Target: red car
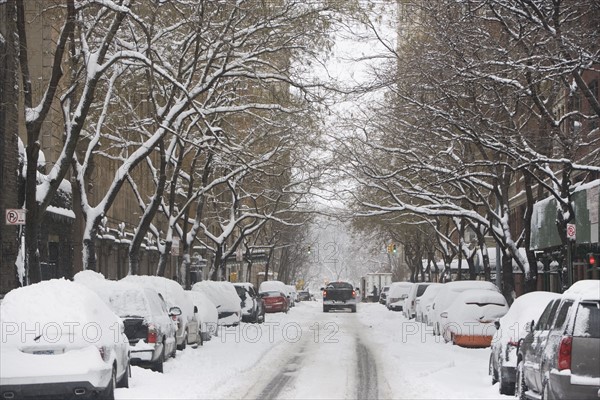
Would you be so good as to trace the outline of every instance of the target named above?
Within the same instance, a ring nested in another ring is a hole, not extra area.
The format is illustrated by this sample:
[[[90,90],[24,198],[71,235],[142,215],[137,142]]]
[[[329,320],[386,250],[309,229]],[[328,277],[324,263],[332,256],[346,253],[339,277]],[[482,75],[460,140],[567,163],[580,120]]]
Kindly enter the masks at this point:
[[[288,313],[289,306],[289,302],[287,297],[284,293],[277,291],[268,291],[260,293],[264,303],[265,312],[269,313],[282,312]]]

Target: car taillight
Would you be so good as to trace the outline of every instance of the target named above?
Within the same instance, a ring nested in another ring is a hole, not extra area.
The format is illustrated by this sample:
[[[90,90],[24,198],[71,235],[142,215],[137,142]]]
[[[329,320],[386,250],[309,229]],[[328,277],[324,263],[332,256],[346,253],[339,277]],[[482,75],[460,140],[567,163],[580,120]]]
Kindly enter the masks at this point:
[[[508,341],[508,345],[514,347],[518,347],[518,342],[514,341],[512,338]]]
[[[327,291],[325,289],[323,292],[323,298],[326,298],[327,295]]]
[[[571,367],[572,340],[572,336],[564,336],[561,340],[559,348],[558,357],[558,371],[563,370],[572,368]]]
[[[105,346],[102,346],[98,347],[99,352],[102,358],[105,362],[108,362],[110,358],[110,348],[109,348]]]
[[[353,289],[352,293],[352,297],[355,298],[356,297],[356,293]]]
[[[147,343],[157,343],[158,339],[158,333],[155,328],[154,325],[150,325],[148,326]]]

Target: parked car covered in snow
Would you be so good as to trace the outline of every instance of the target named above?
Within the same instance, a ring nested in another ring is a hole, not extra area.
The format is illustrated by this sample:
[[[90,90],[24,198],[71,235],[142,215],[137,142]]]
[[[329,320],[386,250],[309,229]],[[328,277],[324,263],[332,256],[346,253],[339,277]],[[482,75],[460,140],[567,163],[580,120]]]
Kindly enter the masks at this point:
[[[393,282],[389,287],[386,298],[386,306],[388,310],[397,311],[403,311],[404,302],[408,295],[414,283],[408,282]]]
[[[236,326],[240,324],[242,316],[241,305],[241,301],[234,286],[231,282],[223,281],[204,281],[193,284],[192,291],[197,291],[206,295],[216,306],[218,313],[218,325],[227,326]]]
[[[442,285],[433,302],[431,307],[431,311],[428,315],[428,320],[430,320],[434,329],[434,335],[442,335],[442,323],[446,320],[441,317],[441,315],[452,303],[456,298],[458,294],[467,290],[475,289],[495,291],[499,293],[499,289],[491,282],[487,281],[471,280],[460,281],[448,282]]]
[[[287,313],[289,306],[288,300],[286,294],[280,291],[268,291],[259,293],[259,295],[262,299],[264,303],[265,312],[270,313],[282,312]]]
[[[202,342],[210,340],[212,336],[217,336],[218,332],[217,328],[218,324],[218,312],[216,307],[212,301],[203,293],[198,291],[186,290],[186,294],[191,300],[198,311],[197,314],[197,318]]]
[[[427,282],[418,282],[411,286],[411,287],[407,297],[405,299],[403,309],[402,311],[404,316],[409,319],[415,318],[416,314],[416,305],[418,300],[423,294],[426,290],[428,286],[433,283]]]
[[[124,332],[123,323],[95,293],[83,285],[62,279],[55,279],[12,290],[5,296],[0,307],[0,322],[2,326],[2,339],[0,343],[0,398],[6,399],[27,397],[34,398],[100,397],[113,400],[115,387],[128,387],[129,372],[129,344]]]
[[[387,301],[387,295],[390,288],[390,287],[391,286],[387,285],[383,287],[379,296],[379,303],[385,305],[386,305]]]
[[[496,331],[495,322],[507,313],[509,308],[505,298],[502,294],[494,290],[472,289],[458,293],[452,304],[441,313],[441,330],[445,341],[464,347],[478,348],[490,346],[492,338]]]
[[[123,282],[134,284],[153,289],[163,296],[170,309],[175,307],[180,309],[179,315],[174,316],[177,323],[177,349],[183,350],[187,344],[196,345],[200,343],[201,339],[198,330],[198,322],[196,319],[196,311],[192,302],[185,294],[183,287],[176,281],[164,277],[139,275],[129,275],[122,279]]]
[[[525,294],[515,299],[506,315],[505,315],[498,321],[497,330],[492,340],[489,367],[489,372],[492,377],[492,384],[499,382],[499,390],[501,394],[514,394],[516,378],[517,354],[517,350],[520,340],[526,336],[527,332],[526,326],[533,320],[538,320],[544,309],[553,300],[561,297],[559,294],[540,291]]]
[[[264,322],[265,313],[263,299],[258,294],[251,283],[234,283],[235,288],[241,300],[242,316],[242,321],[247,322],[260,323]]]
[[[422,296],[417,299],[416,308],[416,321],[424,323],[428,326],[432,326],[431,318],[430,316],[433,311],[432,306],[438,291],[442,288],[443,284],[439,283],[433,283],[427,287],[425,291]]]
[[[516,395],[520,398],[579,399],[596,399],[600,390],[600,280],[583,280],[575,283],[558,299],[550,302],[535,325],[525,337],[519,347],[516,382]]]
[[[152,289],[119,281],[113,281],[104,279],[103,275],[92,271],[82,271],[75,275],[74,280],[97,293],[113,312],[123,320],[125,332],[130,345],[131,363],[137,365],[148,367],[155,371],[163,372],[163,364],[170,357],[176,357],[176,324],[169,312],[167,304],[159,293]]]
[[[283,282],[276,280],[271,280],[269,281],[263,281],[259,286],[258,292],[260,293],[272,291],[277,291],[281,292],[286,296],[286,300],[288,304],[288,308],[292,307],[291,301],[292,301],[290,296],[289,289]]]

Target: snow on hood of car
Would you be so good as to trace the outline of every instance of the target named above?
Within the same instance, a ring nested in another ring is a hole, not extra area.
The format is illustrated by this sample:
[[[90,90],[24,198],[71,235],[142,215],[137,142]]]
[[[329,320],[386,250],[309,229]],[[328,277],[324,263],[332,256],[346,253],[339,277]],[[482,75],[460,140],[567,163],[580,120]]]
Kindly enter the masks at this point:
[[[231,312],[241,312],[241,300],[237,293],[232,283],[224,281],[223,282],[211,281],[203,281],[193,284],[192,291],[197,291],[205,294],[215,305],[218,311],[222,312],[226,311]]]
[[[2,325],[2,346],[14,347],[63,346],[70,348],[80,348],[92,345],[101,346],[113,344],[122,339],[121,334],[122,322],[97,294],[85,286],[65,279],[53,279],[13,290],[6,295],[0,307],[0,321]]]
[[[180,308],[182,312],[181,316],[184,321],[191,321],[193,318],[193,303],[185,294],[183,287],[178,282],[164,277],[139,275],[130,275],[121,279],[120,282],[134,284],[153,289],[162,295],[164,299],[170,307],[176,306]]]
[[[393,298],[397,298],[402,296],[403,295],[407,295],[414,284],[409,282],[395,282],[390,285],[389,293],[388,291],[388,297]]]
[[[516,341],[526,336],[526,332],[525,325],[533,320],[537,321],[548,303],[554,299],[561,297],[556,293],[541,291],[537,291],[524,294],[515,299],[506,315],[499,320],[500,324],[500,329],[496,332],[493,342],[497,342],[506,345],[509,340]]]
[[[462,292],[457,296],[448,309],[448,322],[454,322],[459,323],[471,321],[489,322],[498,319],[506,314],[508,310],[508,306],[504,297],[498,292],[491,290],[486,290],[475,289]]]

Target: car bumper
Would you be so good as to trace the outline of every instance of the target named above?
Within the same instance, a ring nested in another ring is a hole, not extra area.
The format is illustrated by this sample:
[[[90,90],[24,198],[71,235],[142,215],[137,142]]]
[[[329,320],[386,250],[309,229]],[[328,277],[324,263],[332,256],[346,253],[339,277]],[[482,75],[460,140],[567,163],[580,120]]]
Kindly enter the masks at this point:
[[[29,398],[33,399],[46,398],[71,398],[75,397],[80,398],[97,398],[98,393],[104,391],[106,387],[97,387],[93,385],[88,381],[83,380],[81,381],[63,382],[32,384],[6,385],[0,386],[0,398],[26,399]],[[110,379],[110,370],[107,375]]]
[[[135,343],[130,342],[130,356],[131,364],[136,365],[153,362],[159,359],[162,349],[162,344],[149,344],[142,340]]]
[[[549,386],[550,392],[555,395],[550,398],[571,399],[600,399],[600,383],[597,382],[600,378],[589,378],[583,377],[581,378],[582,382],[577,382],[577,378],[570,374],[564,374],[554,370],[550,373]],[[590,382],[585,383],[586,380]]]
[[[284,304],[279,304],[275,305],[265,305],[265,312],[269,313],[284,312],[286,309],[286,305]]]
[[[468,335],[463,335],[455,334],[451,337],[453,338],[453,343],[457,345],[462,347],[473,348],[483,348],[491,346],[492,336]]]
[[[342,307],[356,305],[357,303],[356,299],[351,299],[347,300],[323,300],[323,305],[330,307],[335,307],[337,306]]]

